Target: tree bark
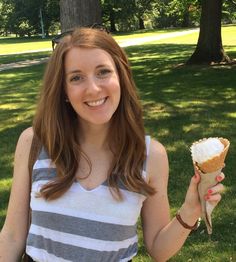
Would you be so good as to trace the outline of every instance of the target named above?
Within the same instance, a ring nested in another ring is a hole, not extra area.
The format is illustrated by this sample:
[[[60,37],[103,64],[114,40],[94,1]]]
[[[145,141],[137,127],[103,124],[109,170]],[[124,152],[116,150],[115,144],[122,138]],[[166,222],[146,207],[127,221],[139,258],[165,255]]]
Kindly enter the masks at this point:
[[[190,27],[190,17],[189,10],[189,6],[186,6],[186,8],[183,13],[183,16],[182,27]]]
[[[200,31],[197,46],[194,52],[190,58],[187,62],[187,64],[207,64],[225,62],[231,62],[231,60],[224,51],[222,43],[221,30],[221,22],[222,4],[222,0],[202,0],[202,9],[200,21]]]
[[[99,25],[102,21],[101,9],[100,2],[99,0],[60,0],[60,13],[61,31],[64,32],[68,30],[72,29],[78,26],[84,26],[91,25],[95,23],[99,23]]]
[[[110,31],[112,32],[116,32],[117,31],[115,23],[115,15],[114,11],[112,7],[110,7],[110,13],[109,17],[110,25]]]
[[[140,30],[145,29],[144,21],[141,16],[140,18],[139,16],[139,28]]]

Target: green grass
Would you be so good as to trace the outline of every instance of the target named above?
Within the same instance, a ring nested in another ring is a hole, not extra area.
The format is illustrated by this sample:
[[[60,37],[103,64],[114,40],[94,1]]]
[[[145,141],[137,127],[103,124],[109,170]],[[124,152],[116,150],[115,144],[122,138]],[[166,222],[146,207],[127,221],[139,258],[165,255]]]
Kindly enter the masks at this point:
[[[236,244],[235,240],[236,224],[236,217],[235,213],[236,207],[236,190],[235,186],[236,180],[234,165],[236,151],[235,147],[236,139],[235,135],[236,123],[236,66],[191,66],[187,67],[181,65],[191,54],[195,47],[197,35],[193,34],[186,36],[163,40],[158,42],[126,48],[131,62],[136,83],[138,87],[144,110],[144,116],[146,131],[165,145],[168,153],[170,165],[169,194],[172,216],[184,200],[186,190],[193,172],[192,163],[189,150],[191,143],[199,138],[213,136],[223,136],[230,140],[231,144],[224,171],[226,178],[224,182],[227,189],[221,202],[213,214],[213,233],[210,239],[206,233],[204,222],[199,229],[190,235],[181,251],[169,261],[174,262],[231,262],[236,261]],[[28,68],[11,70],[0,72],[0,139],[1,143],[0,154],[1,177],[0,182],[0,229],[5,217],[11,181],[13,155],[16,141],[22,130],[30,125],[35,107],[35,102],[43,73],[44,65],[39,65]],[[235,33],[236,27],[223,27],[223,34],[227,52],[232,58],[236,59],[236,44]],[[139,229],[140,243],[139,255],[133,260],[136,262],[148,262],[152,260],[147,256],[142,241],[141,232]]]
[[[51,54],[51,51],[47,51],[43,52],[38,52],[30,53],[6,55],[1,55],[0,58],[0,64],[5,64],[18,62],[28,60],[32,60],[47,57]]]
[[[14,70],[11,70],[0,72],[0,97],[1,101],[0,108],[0,139],[1,143],[0,152],[1,155],[0,160],[1,171],[0,182],[0,228],[1,228],[5,217],[7,202],[9,195],[9,190],[11,182],[13,163],[13,159],[15,147],[18,137],[25,128],[31,125],[33,115],[39,87],[43,72],[44,65],[38,65],[33,67]]]
[[[1,37],[0,40],[0,54],[3,55],[11,54],[21,52],[25,52],[34,51],[40,49],[51,49],[52,45],[51,41],[52,37],[43,39],[38,37],[27,38],[27,37],[22,38],[10,37]],[[137,38],[141,37],[148,36],[158,35],[171,32],[175,32],[177,30],[171,29],[166,29],[164,30],[141,30],[133,32],[129,32],[123,33],[113,34],[114,38],[119,42],[123,42],[125,40],[132,38]],[[178,29],[180,31],[184,29]]]
[[[0,40],[0,54],[3,55],[16,53],[21,52],[26,52],[33,51],[41,49],[50,49],[52,48],[51,39],[31,38],[3,38],[1,39]]]

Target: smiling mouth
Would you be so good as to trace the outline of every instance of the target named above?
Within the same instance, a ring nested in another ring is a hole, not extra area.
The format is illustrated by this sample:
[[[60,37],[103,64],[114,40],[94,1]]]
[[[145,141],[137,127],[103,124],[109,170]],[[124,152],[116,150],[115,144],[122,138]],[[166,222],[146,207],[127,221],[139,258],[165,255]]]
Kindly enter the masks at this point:
[[[85,102],[88,106],[92,107],[96,107],[101,105],[104,104],[107,99],[107,97],[94,101]]]

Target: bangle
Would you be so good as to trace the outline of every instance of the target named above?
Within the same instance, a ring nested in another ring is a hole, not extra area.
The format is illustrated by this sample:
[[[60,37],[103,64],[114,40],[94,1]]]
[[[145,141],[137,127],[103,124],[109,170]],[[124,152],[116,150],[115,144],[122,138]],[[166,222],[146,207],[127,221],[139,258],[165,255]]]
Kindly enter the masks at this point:
[[[191,226],[185,223],[182,219],[180,215],[180,214],[179,210],[176,214],[176,218],[181,225],[185,228],[191,230],[195,230],[199,227],[200,223],[200,222],[199,218],[193,226]]]

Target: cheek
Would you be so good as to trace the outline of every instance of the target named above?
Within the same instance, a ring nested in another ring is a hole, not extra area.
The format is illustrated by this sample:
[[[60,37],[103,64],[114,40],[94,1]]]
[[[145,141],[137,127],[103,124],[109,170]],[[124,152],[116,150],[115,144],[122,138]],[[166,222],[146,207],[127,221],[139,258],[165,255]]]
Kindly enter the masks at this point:
[[[115,95],[115,99],[118,104],[119,104],[121,96],[121,89],[119,83],[116,82],[114,86],[113,84],[113,94]]]
[[[70,101],[74,100],[81,96],[79,90],[80,92],[80,89],[75,87],[76,86],[73,86],[67,85],[67,87],[65,91],[66,91],[66,94]]]

